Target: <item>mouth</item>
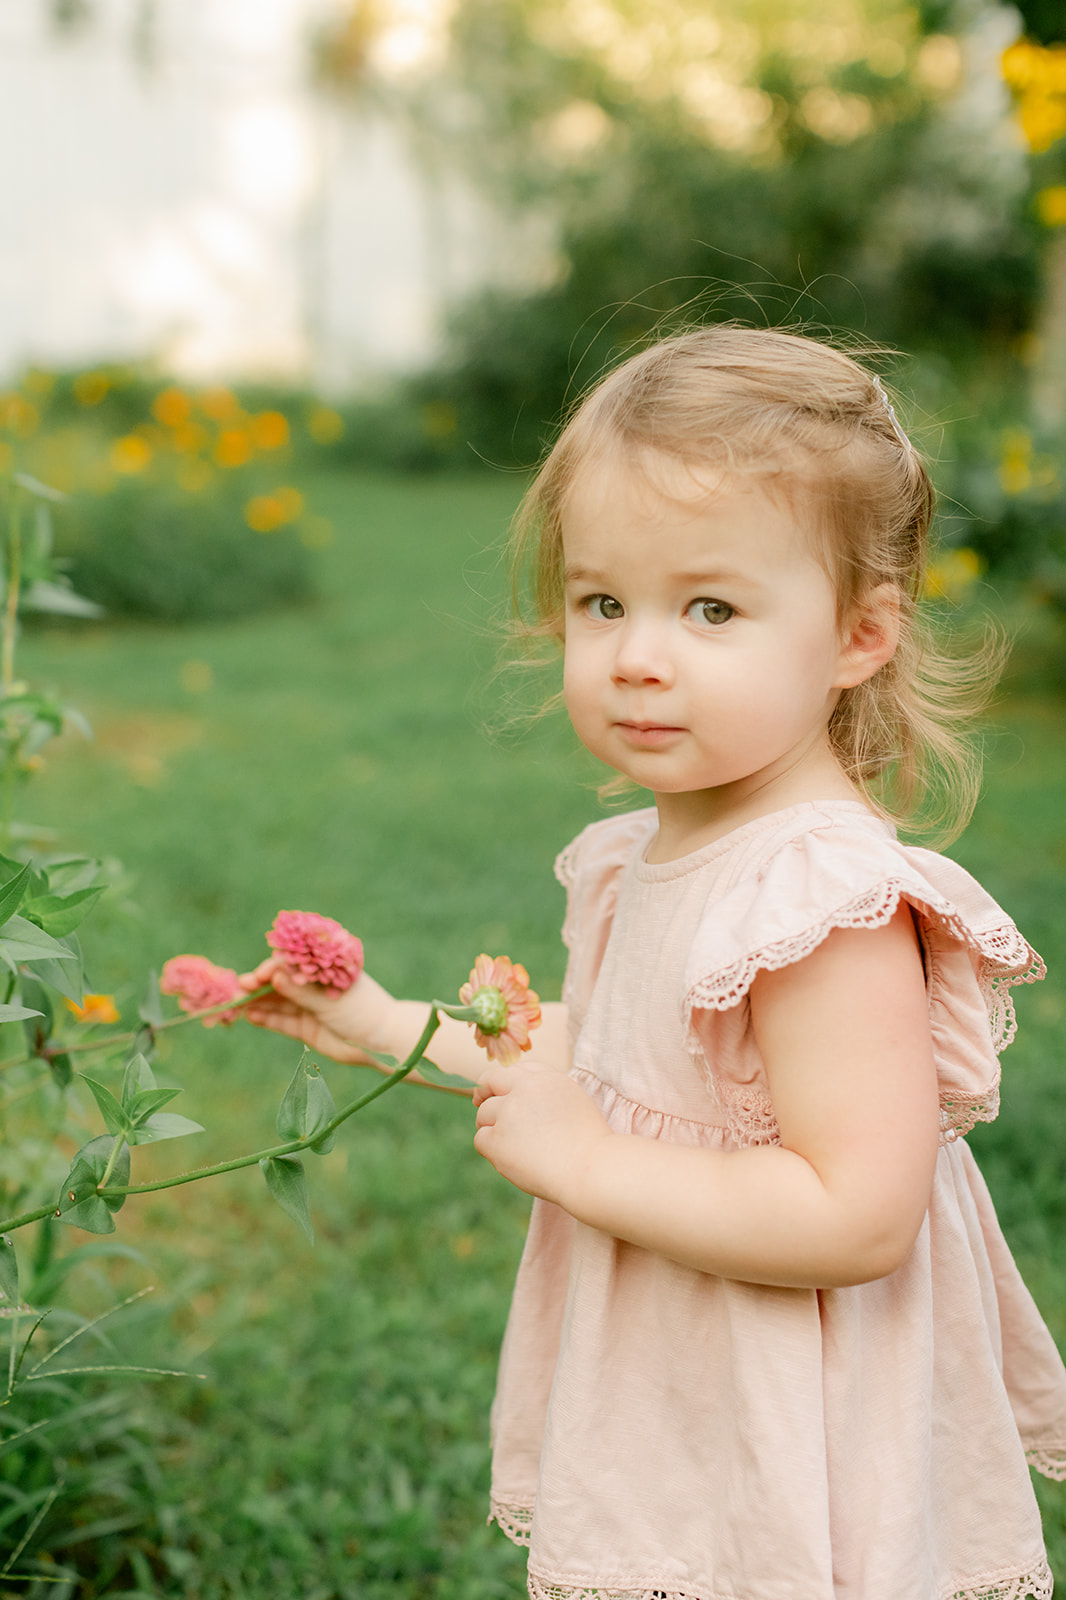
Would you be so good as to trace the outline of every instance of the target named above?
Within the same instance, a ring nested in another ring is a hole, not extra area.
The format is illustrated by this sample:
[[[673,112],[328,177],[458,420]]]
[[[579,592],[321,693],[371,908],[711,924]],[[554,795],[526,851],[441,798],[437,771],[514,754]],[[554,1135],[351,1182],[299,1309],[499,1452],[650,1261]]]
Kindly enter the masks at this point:
[[[670,741],[683,734],[685,730],[681,727],[661,724],[630,721],[621,721],[614,724],[628,742],[645,747],[654,747]]]

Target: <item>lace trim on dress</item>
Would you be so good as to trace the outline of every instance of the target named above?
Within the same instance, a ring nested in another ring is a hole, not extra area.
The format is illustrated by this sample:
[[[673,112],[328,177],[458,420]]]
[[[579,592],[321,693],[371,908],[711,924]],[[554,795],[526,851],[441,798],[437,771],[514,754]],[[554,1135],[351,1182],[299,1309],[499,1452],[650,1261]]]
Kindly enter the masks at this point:
[[[1053,1578],[1046,1561],[1040,1561],[1036,1566],[1023,1573],[1002,1573],[991,1575],[982,1575],[962,1588],[944,1594],[943,1600],[1053,1600]]]
[[[893,918],[903,897],[943,925],[952,936],[980,954],[988,968],[979,976],[994,1048],[999,1054],[1013,1041],[1017,1026],[1010,990],[1014,985],[1040,980],[1047,969],[1011,922],[978,934],[972,932],[947,900],[929,891],[919,896],[911,883],[892,877],[859,895],[801,933],[741,957],[733,965],[703,976],[685,995],[684,1016],[694,1054],[702,1054],[692,1029],[692,1012],[699,1009],[724,1011],[733,1008],[745,997],[759,971],[775,971],[798,962],[818,948],[835,928],[881,928]],[[732,1087],[718,1081],[716,1088],[727,1114],[731,1136],[740,1145],[774,1143],[780,1139],[769,1095],[757,1086]],[[978,1121],[994,1121],[999,1109],[998,1076],[980,1093],[948,1088],[940,1096],[941,1143],[948,1143],[970,1131]]]
[[[527,1579],[529,1594],[533,1600],[704,1600],[691,1591],[683,1591],[645,1588],[637,1589],[615,1589],[576,1587],[544,1582],[531,1573]],[[734,1596],[716,1596],[708,1593],[705,1600],[736,1600]]]
[[[964,1588],[942,1593],[941,1600],[1052,1600],[1053,1579],[1045,1561],[1023,1573],[1002,1573],[981,1576]],[[697,1592],[655,1588],[615,1588],[574,1586],[546,1581],[531,1573],[527,1576],[530,1600],[736,1600],[735,1596],[716,1595],[710,1591]]]
[[[491,1495],[489,1515],[486,1520],[487,1526],[495,1521],[509,1540],[520,1546],[529,1546],[533,1519],[533,1505],[504,1502]]]
[[[578,846],[582,836],[579,835],[559,853],[554,862],[554,874],[559,883],[568,890],[573,886],[576,876],[576,864],[578,852]]]
[[[1044,1476],[1055,1481],[1066,1481],[1066,1441],[1027,1447],[1025,1451],[1025,1457],[1028,1463]]]

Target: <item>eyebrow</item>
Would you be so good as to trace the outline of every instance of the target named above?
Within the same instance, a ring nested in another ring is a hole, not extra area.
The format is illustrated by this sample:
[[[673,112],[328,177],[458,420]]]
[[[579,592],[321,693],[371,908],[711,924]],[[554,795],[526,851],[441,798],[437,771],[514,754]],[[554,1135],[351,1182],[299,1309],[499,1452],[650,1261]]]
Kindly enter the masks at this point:
[[[669,575],[672,581],[688,586],[713,585],[721,582],[756,587],[760,580],[729,568],[680,570]],[[609,585],[609,577],[601,572],[574,564],[570,564],[564,567],[564,582],[604,583]]]

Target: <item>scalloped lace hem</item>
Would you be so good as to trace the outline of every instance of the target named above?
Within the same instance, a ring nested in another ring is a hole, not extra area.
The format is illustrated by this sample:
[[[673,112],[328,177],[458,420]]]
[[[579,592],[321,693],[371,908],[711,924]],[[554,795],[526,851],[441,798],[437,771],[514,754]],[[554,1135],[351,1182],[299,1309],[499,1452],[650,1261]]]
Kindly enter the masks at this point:
[[[530,1600],[740,1600],[736,1595],[726,1595],[708,1590],[678,1590],[650,1587],[626,1588],[574,1585],[555,1582],[530,1573],[527,1578]],[[981,1575],[961,1588],[941,1592],[937,1600],[1052,1600],[1053,1582],[1047,1563],[1043,1561],[1021,1573],[1016,1572]]]
[[[694,1010],[730,1010],[745,997],[759,971],[776,971],[805,959],[836,929],[871,929],[885,926],[895,914],[903,895],[925,913],[936,918],[953,936],[1002,970],[996,975],[982,973],[981,984],[994,1049],[1000,1055],[1015,1038],[1017,1023],[1010,989],[1017,984],[1036,982],[1046,974],[1044,964],[1010,921],[979,935],[972,932],[947,900],[933,893],[917,894],[912,883],[892,877],[864,892],[804,932],[746,955],[731,966],[702,977],[685,995],[683,1011],[690,1051],[698,1058],[703,1054],[691,1020]],[[731,1136],[740,1146],[781,1142],[769,1094],[754,1084],[735,1088],[717,1083]],[[993,1082],[979,1093],[953,1089],[942,1093],[940,1100],[941,1143],[948,1143],[968,1133],[978,1121],[994,1121],[999,1109],[999,1073]]]
[[[518,1546],[529,1547],[533,1518],[533,1505],[524,1503],[503,1501],[491,1495],[489,1514],[486,1521],[489,1526],[495,1521],[507,1538]]]
[[[1025,1457],[1028,1463],[1042,1475],[1055,1481],[1066,1481],[1066,1442],[1056,1442],[1049,1444],[1035,1444],[1026,1448]]]
[[[1053,1600],[1053,1578],[1046,1561],[1041,1561],[1022,1573],[1001,1573],[981,1576],[944,1596],[944,1600]]]

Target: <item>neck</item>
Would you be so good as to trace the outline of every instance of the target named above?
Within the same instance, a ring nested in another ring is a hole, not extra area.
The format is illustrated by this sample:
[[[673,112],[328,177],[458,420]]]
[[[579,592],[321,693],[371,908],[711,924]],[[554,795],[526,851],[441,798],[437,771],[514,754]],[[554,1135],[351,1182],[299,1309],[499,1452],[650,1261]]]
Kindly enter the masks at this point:
[[[659,817],[659,831],[648,854],[648,860],[661,863],[684,856],[754,820],[800,803],[833,800],[863,801],[864,796],[846,776],[828,747],[809,751],[779,769],[762,772],[713,789],[654,795]]]

